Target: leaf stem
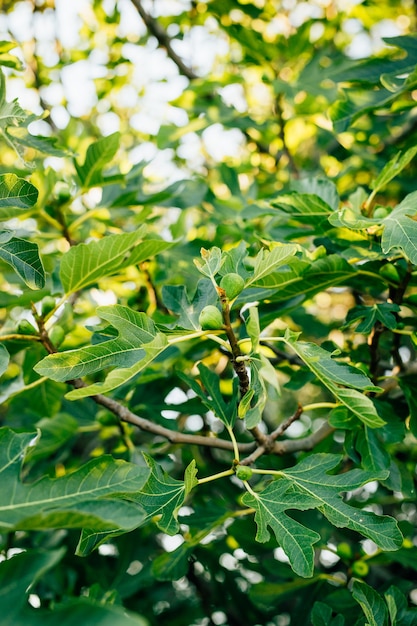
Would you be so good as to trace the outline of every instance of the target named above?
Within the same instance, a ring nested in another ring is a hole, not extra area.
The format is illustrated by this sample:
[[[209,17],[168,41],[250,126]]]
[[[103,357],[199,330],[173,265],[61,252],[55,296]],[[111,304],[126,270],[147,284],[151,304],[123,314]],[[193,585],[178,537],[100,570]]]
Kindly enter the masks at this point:
[[[307,411],[312,410],[323,408],[334,408],[340,405],[338,404],[340,403],[324,402],[317,402],[319,403],[314,403],[307,405],[303,406],[303,412]]]
[[[37,335],[27,335],[16,333],[11,333],[9,334],[0,336],[0,341],[41,341],[41,338]]]
[[[258,499],[258,494],[253,490],[248,482],[249,481],[243,481],[243,483],[248,492],[257,499]]]
[[[233,430],[231,426],[227,425],[227,430],[233,444],[234,455],[236,463],[238,463],[240,458],[238,445]]]
[[[234,474],[234,469],[230,469],[204,478],[198,479],[198,484],[202,484],[206,483],[225,477],[230,476]]]

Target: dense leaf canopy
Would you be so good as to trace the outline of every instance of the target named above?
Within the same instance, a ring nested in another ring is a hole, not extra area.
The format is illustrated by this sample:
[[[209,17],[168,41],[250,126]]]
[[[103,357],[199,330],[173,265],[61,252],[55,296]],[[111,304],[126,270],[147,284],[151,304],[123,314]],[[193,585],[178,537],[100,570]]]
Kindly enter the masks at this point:
[[[0,613],[9,625],[182,626],[344,626],[411,626],[417,623],[416,443],[417,257],[417,69],[416,4],[408,0],[311,0],[232,0],[149,2],[138,0],[4,0],[0,17],[0,419]]]

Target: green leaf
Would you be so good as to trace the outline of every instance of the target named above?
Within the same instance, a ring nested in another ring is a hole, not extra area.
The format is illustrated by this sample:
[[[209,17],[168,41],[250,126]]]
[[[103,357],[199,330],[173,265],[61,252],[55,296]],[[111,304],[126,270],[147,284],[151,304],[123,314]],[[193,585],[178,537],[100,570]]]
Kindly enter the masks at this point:
[[[59,624],[62,626],[78,626],[81,624],[90,624],[96,626],[149,626],[149,622],[138,614],[128,611],[122,606],[114,604],[105,604],[83,597],[78,598],[73,598],[61,604],[56,604],[49,610],[40,609],[23,611],[21,616],[17,616],[16,621],[13,622],[13,626],[53,626]]]
[[[82,187],[85,189],[102,184],[104,180],[103,175],[103,169],[114,157],[119,147],[120,139],[120,133],[117,132],[102,138],[92,144],[88,148],[83,166],[75,161],[74,162]]]
[[[17,44],[13,41],[0,41],[0,65],[3,66],[12,68],[19,71],[23,69],[21,61],[15,56],[9,53],[9,51],[17,47]]]
[[[272,528],[278,542],[288,556],[291,566],[298,575],[308,577],[313,574],[314,560],[313,545],[321,538],[314,532],[284,514],[285,510],[291,509],[302,510],[317,508],[333,525],[354,530],[371,539],[384,550],[396,550],[402,544],[402,537],[393,518],[377,516],[373,513],[357,509],[344,502],[339,494],[359,487],[372,480],[387,477],[387,472],[367,472],[357,469],[338,475],[329,475],[328,472],[334,469],[341,461],[341,455],[323,454],[317,454],[304,458],[295,468],[279,472],[279,478],[269,485],[260,493],[246,493],[242,499],[244,504],[255,509],[255,520],[258,526],[257,540],[263,542],[269,539],[268,525]]]
[[[304,510],[312,508],[316,505],[316,499],[305,493],[292,493],[288,491],[289,484],[279,480],[272,483],[260,493],[252,494],[246,492],[241,501],[247,506],[255,509],[255,520],[258,528],[256,536],[257,541],[264,542],[270,540],[269,525],[274,532],[277,541],[286,554],[295,573],[303,577],[312,577],[314,568],[314,554],[313,545],[320,540],[320,535],[302,525],[284,513],[289,509]]]
[[[356,272],[345,259],[337,255],[331,255],[311,263],[294,258],[288,266],[270,274],[261,280],[256,280],[256,286],[265,289],[275,289],[277,293],[270,296],[275,300],[284,301],[296,297],[302,297],[303,301],[315,294],[328,288],[350,279]],[[262,292],[257,296],[248,292],[248,298],[251,302],[258,297],[265,297]]]
[[[403,201],[384,219],[384,229],[381,241],[382,250],[386,254],[392,253],[392,251],[401,250],[405,257],[413,264],[417,264],[417,221],[414,219],[417,214],[417,192],[413,192],[405,197]]]
[[[0,613],[5,624],[16,624],[16,619],[21,610],[27,604],[27,592],[47,571],[55,566],[63,557],[65,549],[44,551],[40,550],[34,550],[22,552],[0,563]]]
[[[333,612],[330,606],[322,602],[318,601],[314,603],[310,618],[313,626],[344,626],[345,622],[344,618],[341,614],[333,618],[332,619]]]
[[[209,304],[216,301],[217,295],[210,279],[201,279],[198,283],[196,291],[191,300],[188,295],[186,287],[182,285],[173,286],[169,285],[163,285],[162,292],[163,301],[166,307],[175,314],[179,316],[176,322],[177,327],[189,330],[200,330],[199,316],[203,308]]]
[[[331,354],[320,347],[310,343],[293,341],[288,335],[285,340],[327,389],[365,424],[373,428],[382,426],[386,423],[378,414],[374,405],[370,398],[360,393],[356,389],[368,391],[378,391],[381,389],[374,386],[368,377],[359,370],[349,365],[337,362],[332,358]],[[355,389],[344,389],[338,385],[343,385],[347,387],[354,387]]]
[[[262,608],[266,608],[275,607],[284,598],[290,596],[295,597],[298,595],[302,597],[304,589],[317,584],[320,580],[320,576],[315,576],[307,579],[298,577],[288,582],[274,583],[263,582],[251,585],[249,592],[249,596],[255,605]]]
[[[257,306],[250,306],[248,310],[248,318],[246,322],[246,330],[251,341],[252,347],[252,352],[256,352],[258,347],[260,335],[261,330],[260,329],[259,314]]]
[[[192,466],[188,471],[187,478],[187,482],[180,481],[172,478],[149,456],[144,454],[145,461],[150,469],[151,473],[145,485],[141,490],[138,500],[141,506],[146,512],[148,517],[159,516],[157,524],[160,529],[168,534],[173,535],[179,531],[178,512],[188,494],[191,485],[195,486],[196,480],[192,476],[196,466]]]
[[[99,279],[113,274],[130,265],[135,263],[133,252],[142,244],[146,226],[142,226],[137,230],[130,233],[107,236],[100,240],[71,247],[62,257],[60,269],[60,276],[66,295],[75,292],[95,282]]]
[[[31,208],[36,204],[38,197],[38,189],[24,179],[18,177],[14,174],[4,174],[0,176],[0,220],[5,220],[20,214]]]
[[[158,556],[152,563],[152,572],[157,580],[168,581],[177,580],[186,575],[190,566],[189,559],[195,547],[193,543],[185,542],[171,552],[166,552]]]
[[[340,204],[340,200],[336,185],[329,179],[321,177],[307,177],[291,181],[291,189],[302,195],[306,194],[310,196],[312,195],[321,199],[324,204],[320,208],[327,213],[328,211],[328,207],[333,210],[337,210]],[[323,68],[319,68],[320,75]]]
[[[314,454],[304,459],[292,469],[283,472],[284,477],[280,480],[288,480],[289,484],[293,490],[313,496],[317,498],[316,506],[334,526],[345,527],[355,531],[371,539],[385,551],[397,550],[402,545],[402,536],[394,519],[386,516],[378,516],[373,513],[355,508],[343,502],[339,493],[354,490],[372,480],[383,480],[389,473],[385,471],[371,472],[356,469],[337,475],[329,475],[328,472],[334,469],[340,462],[342,457],[338,455],[328,454]]]
[[[0,433],[0,471],[2,490],[0,498],[0,529],[9,532],[15,529],[79,528],[86,526],[108,531],[120,528],[127,530],[137,527],[144,519],[143,511],[135,504],[122,499],[129,494],[129,498],[140,491],[147,479],[149,472],[144,468],[105,456],[91,461],[72,473],[56,479],[45,477],[36,483],[25,484],[20,481],[20,470],[24,453],[33,440],[33,433],[15,433],[7,428],[1,428]]]
[[[398,152],[383,168],[376,179],[371,185],[371,188],[375,194],[382,189],[408,165],[417,153],[417,146],[414,146],[405,152]]]
[[[277,207],[282,209],[292,217],[303,224],[311,224],[317,229],[322,222],[327,223],[327,218],[333,213],[331,207],[319,197],[313,194],[294,193],[280,195],[272,204]]]
[[[15,237],[11,237],[8,241],[4,242],[0,241],[0,259],[10,265],[22,279],[30,289],[40,289],[44,287],[45,283],[45,274],[42,262],[39,256],[39,252],[37,244]]]
[[[8,367],[10,359],[10,356],[7,350],[3,344],[0,344],[0,377],[4,374]]]
[[[51,156],[62,157],[68,156],[70,154],[69,150],[57,146],[58,139],[54,137],[48,137],[36,135],[31,135],[26,128],[20,127],[8,127],[6,131],[7,137],[15,144],[25,147],[34,149]]]
[[[5,84],[3,72],[0,69],[0,128],[4,130],[6,127],[14,125],[19,126],[20,124],[25,123],[30,116],[21,108],[16,99],[11,102],[7,102],[5,98]]]
[[[388,607],[389,615],[392,625],[399,626],[415,626],[417,623],[417,608],[408,608],[408,604],[407,599],[403,593],[396,587],[392,585],[384,594],[385,599]]]
[[[384,626],[387,624],[388,616],[387,606],[381,596],[371,587],[362,581],[354,580],[352,588],[352,596],[360,605],[366,617],[367,623],[371,626]]]
[[[218,376],[202,363],[198,364],[203,390],[196,382],[192,388],[202,400],[204,404],[227,426],[233,426],[237,415],[237,402],[233,400],[233,395],[231,402],[227,403],[222,396],[220,389],[220,380]]]
[[[39,459],[46,458],[50,456],[60,449],[64,448],[65,444],[71,440],[77,432],[79,425],[76,419],[66,414],[60,413],[51,417],[46,417],[40,420],[36,425],[41,434],[40,438],[35,446],[29,448],[25,460],[33,462]]]
[[[118,337],[93,345],[60,353],[51,354],[38,363],[34,369],[40,374],[59,382],[81,377],[101,370],[108,367],[118,368],[109,373],[104,381],[74,390],[68,393],[67,397],[72,400],[107,392],[123,384],[149,365],[168,345],[165,335],[159,333],[151,319],[145,314],[120,305],[98,307],[97,312],[101,318],[110,323],[118,332]]]
[[[275,247],[270,251],[263,248],[254,259],[254,271],[252,277],[250,277],[246,283],[246,286],[255,285],[274,272],[277,268],[285,264],[290,258],[294,256],[298,249],[297,245],[291,244],[282,244],[282,245]]]
[[[387,329],[394,330],[397,326],[397,319],[393,313],[400,311],[400,307],[396,304],[390,303],[383,303],[381,304],[374,304],[369,306],[359,305],[349,310],[346,320],[346,325],[349,325],[359,320],[363,320],[356,327],[355,332],[366,334],[370,332],[377,321],[381,322]]]
[[[218,273],[225,259],[224,258],[221,251],[219,247],[214,247],[209,250],[202,248],[200,252],[202,258],[202,262],[196,259],[195,258],[194,263],[199,271],[204,275],[209,278],[214,280],[215,275]]]
[[[417,437],[417,399],[415,391],[417,387],[417,376],[414,374],[410,374],[399,377],[399,385],[403,392],[408,405],[409,412],[410,418],[410,429],[414,436]]]

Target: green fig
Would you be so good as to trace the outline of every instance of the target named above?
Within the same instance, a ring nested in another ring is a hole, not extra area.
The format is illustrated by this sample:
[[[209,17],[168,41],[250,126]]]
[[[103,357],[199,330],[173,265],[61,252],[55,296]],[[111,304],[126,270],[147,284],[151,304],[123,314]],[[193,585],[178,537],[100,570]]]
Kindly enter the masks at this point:
[[[19,322],[17,326],[17,331],[19,334],[26,335],[37,335],[38,333],[34,326],[28,321],[28,320],[24,319],[20,321]]]
[[[228,299],[231,300],[238,296],[244,288],[245,282],[243,278],[239,274],[235,273],[228,273],[221,278],[220,286],[225,292]]]
[[[63,328],[59,325],[54,325],[50,331],[49,333],[49,337],[52,344],[56,347],[57,347],[64,341],[65,337],[65,332]]]
[[[220,311],[216,306],[212,305],[208,305],[203,308],[199,316],[199,322],[203,330],[216,330],[220,329],[223,325],[223,320],[222,315]]]
[[[245,481],[249,480],[252,476],[253,472],[251,468],[247,466],[237,466],[235,471],[236,475],[240,480]]]
[[[43,299],[42,303],[41,310],[42,317],[44,317],[49,314],[49,313],[55,309],[56,303],[55,299],[51,296],[47,296]]]

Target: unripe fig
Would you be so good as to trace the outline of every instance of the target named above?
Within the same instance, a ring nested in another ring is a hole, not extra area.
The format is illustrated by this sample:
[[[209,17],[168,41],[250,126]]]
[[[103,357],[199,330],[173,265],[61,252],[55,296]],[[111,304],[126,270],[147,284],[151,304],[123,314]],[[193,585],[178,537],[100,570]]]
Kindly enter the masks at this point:
[[[236,475],[240,480],[245,481],[249,480],[252,476],[253,472],[251,468],[247,466],[237,466],[235,471]]]
[[[51,296],[46,296],[43,300],[42,302],[41,311],[42,316],[44,317],[54,310],[56,303],[55,299]]]
[[[365,561],[361,560],[357,560],[359,561],[355,561],[352,565],[352,572],[355,576],[362,577],[360,578],[366,577],[369,572],[369,567],[368,565]]]
[[[220,329],[223,325],[223,320],[222,315],[220,311],[216,306],[212,305],[208,305],[203,308],[199,316],[199,322],[203,330],[216,330]]]
[[[244,279],[240,275],[236,273],[229,273],[221,278],[220,286],[225,292],[228,299],[231,300],[241,293],[245,285]]]
[[[373,213],[373,217],[376,219],[383,219],[387,217],[389,213],[388,209],[384,207],[380,206],[375,209]]]
[[[27,320],[24,319],[18,322],[17,331],[19,334],[26,335],[37,335],[38,333],[34,326]]]
[[[49,333],[49,337],[52,344],[57,347],[64,341],[65,337],[65,332],[63,328],[59,325],[54,325]]]
[[[343,559],[351,559],[353,555],[352,549],[350,545],[346,542],[341,542],[337,547],[337,555]]]
[[[401,279],[397,269],[392,263],[387,263],[381,267],[379,271],[379,274],[384,278],[385,278],[390,281],[395,283],[399,283]]]

